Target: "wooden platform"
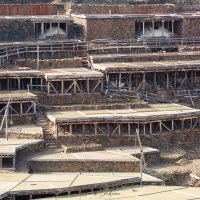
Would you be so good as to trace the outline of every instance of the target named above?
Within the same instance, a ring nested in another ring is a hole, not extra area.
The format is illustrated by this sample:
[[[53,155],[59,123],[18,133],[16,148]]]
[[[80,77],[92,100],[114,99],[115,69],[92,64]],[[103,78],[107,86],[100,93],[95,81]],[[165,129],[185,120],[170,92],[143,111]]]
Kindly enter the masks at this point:
[[[94,69],[102,72],[112,73],[113,72],[125,72],[123,73],[132,72],[140,72],[138,73],[145,72],[152,72],[157,71],[155,72],[160,72],[168,70],[169,71],[185,71],[185,69],[190,70],[195,70],[200,69],[200,61],[198,60],[189,60],[187,61],[172,61],[152,62],[125,62],[127,63],[121,62],[114,62],[98,63],[94,63],[93,66]]]
[[[46,115],[50,121],[51,121],[58,124],[65,123],[70,123],[77,122],[75,123],[88,122],[114,122],[118,121],[125,122],[139,122],[143,121],[145,122],[153,120],[158,120],[173,119],[183,117],[189,117],[200,116],[200,110],[195,109],[180,105],[176,104],[150,104],[148,108],[129,109],[119,110],[84,110],[76,111],[54,112],[47,112]]]
[[[42,173],[30,174],[18,173],[0,174],[0,186],[1,184],[0,193],[0,198],[2,198],[9,195],[12,196],[22,197],[26,195],[31,195],[29,196],[35,195],[36,198],[46,197],[50,195],[56,196],[56,194],[77,193],[82,192],[85,190],[89,190],[89,191],[101,188],[105,188],[109,186],[114,187],[119,187],[123,185],[130,185],[139,184],[140,178],[140,173],[105,173],[96,173]],[[162,180],[155,178],[146,174],[143,174],[143,183],[147,184],[163,184]]]

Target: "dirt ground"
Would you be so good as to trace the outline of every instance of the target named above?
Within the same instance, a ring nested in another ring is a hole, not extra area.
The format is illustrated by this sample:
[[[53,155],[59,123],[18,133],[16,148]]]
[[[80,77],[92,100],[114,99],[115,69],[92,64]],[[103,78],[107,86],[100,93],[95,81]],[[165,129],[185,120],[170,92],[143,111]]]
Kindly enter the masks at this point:
[[[200,187],[200,146],[192,146],[187,147],[180,147],[161,151],[160,158],[160,163],[149,167],[145,169],[146,173],[148,173],[152,175],[162,179],[166,181],[166,185],[190,186]]]

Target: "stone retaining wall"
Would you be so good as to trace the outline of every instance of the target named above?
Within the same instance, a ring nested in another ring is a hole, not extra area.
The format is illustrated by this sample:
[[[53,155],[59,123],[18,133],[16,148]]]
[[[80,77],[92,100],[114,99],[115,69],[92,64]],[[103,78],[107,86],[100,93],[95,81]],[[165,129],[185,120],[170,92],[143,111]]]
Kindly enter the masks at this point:
[[[11,139],[43,139],[43,134],[41,133],[23,133],[9,132],[8,134],[8,138]],[[4,137],[6,137],[5,131],[4,133]]]
[[[139,56],[124,56],[120,57],[115,56],[106,58],[99,58],[97,57],[93,59],[93,62],[96,63],[114,62],[140,62],[157,61],[169,61],[182,60],[180,61],[187,60],[199,60],[199,57],[200,55],[190,54],[192,55],[184,54],[178,54],[180,55],[173,53],[175,54],[171,55],[167,53],[162,53],[157,55],[153,54],[147,54]]]
[[[57,15],[58,12],[61,11],[61,5],[56,4],[2,4],[0,7],[0,14],[1,16],[18,15]],[[10,3],[10,1],[8,2]]]
[[[140,170],[140,162],[128,161],[81,161],[63,160],[65,161],[60,160],[44,161],[38,161],[30,160],[28,163],[29,172],[31,173],[38,172],[139,172]]]
[[[159,4],[141,5],[101,5],[83,4],[78,4],[74,6],[72,10],[72,13],[79,14],[146,14],[165,13],[174,13],[175,11],[175,5],[171,4],[163,4],[165,5]]]
[[[58,68],[78,68],[82,67],[82,59],[77,57],[73,58],[65,59],[58,59],[44,60],[40,60],[39,64],[39,68],[41,69]],[[27,59],[29,60],[21,61],[17,61],[16,64],[17,66],[22,67],[28,67],[32,69],[37,69],[37,60],[33,60]]]
[[[173,146],[185,144],[196,144],[200,142],[200,130],[194,131],[186,130],[188,131],[180,132],[176,132],[161,134],[154,135],[150,136],[151,135],[145,136],[141,136],[142,144],[142,145],[147,146],[158,149],[165,149],[170,148]],[[61,144],[70,145],[78,145],[83,143],[84,142],[85,144],[94,143],[102,144],[103,147],[107,147],[128,146],[133,146],[135,143],[135,138],[134,136],[112,135],[114,136],[101,135],[97,135],[97,136],[93,135],[87,136],[77,135],[74,135],[70,136],[59,136],[58,139],[58,146],[61,146]]]
[[[13,126],[14,125],[19,125],[24,124],[22,125],[29,124],[34,124],[36,117],[37,116],[33,114],[31,115],[12,115]],[[11,118],[9,115],[8,120],[8,124],[10,124]],[[3,116],[0,116],[0,123],[2,120]],[[5,125],[5,122],[4,123]]]
[[[182,24],[182,37],[200,37],[200,33],[199,29],[200,25],[200,18],[192,18],[194,19],[189,18],[187,19],[183,19]]]
[[[1,19],[0,22],[0,41],[4,42],[11,41],[27,41],[34,40],[34,25],[32,21],[28,20],[17,20]]]
[[[21,149],[17,150],[16,155],[16,170],[18,170],[18,166],[21,164],[26,165],[26,163],[20,163],[23,162],[23,158],[26,158],[24,157],[32,154],[36,152],[40,152],[43,151],[45,144],[44,140],[41,141],[34,144],[29,145]]]

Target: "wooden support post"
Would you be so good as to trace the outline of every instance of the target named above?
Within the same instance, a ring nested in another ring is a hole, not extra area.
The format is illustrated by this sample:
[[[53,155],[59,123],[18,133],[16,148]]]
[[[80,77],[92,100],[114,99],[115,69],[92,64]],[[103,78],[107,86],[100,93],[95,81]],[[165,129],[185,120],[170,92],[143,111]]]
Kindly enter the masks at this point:
[[[154,90],[156,87],[156,71],[154,71]]]
[[[42,21],[41,26],[41,38],[44,39],[44,23]]]
[[[197,80],[196,71],[194,71],[194,86],[196,86]]]
[[[68,38],[68,23],[66,23],[66,31],[65,29],[66,34],[66,38]]]
[[[174,76],[174,86],[175,90],[177,86],[176,84],[177,80],[177,76],[176,78],[177,74],[177,71],[175,69]]]
[[[160,121],[159,124],[160,129],[160,133],[162,133],[162,121]]]
[[[154,38],[154,32],[155,26],[154,28],[155,23],[156,22],[152,21],[152,26],[153,36]]]
[[[121,89],[121,73],[119,73],[119,80],[118,85],[120,91]]]
[[[54,122],[54,134],[57,138],[58,136],[58,127]]]
[[[87,79],[86,82],[87,93],[89,93],[89,79]]]
[[[174,129],[174,120],[172,120],[172,127],[171,128],[173,133]]]
[[[69,127],[69,134],[72,135],[72,124],[70,124]]]
[[[60,23],[58,23],[58,38],[60,34]]]
[[[152,134],[152,122],[150,122],[150,134]]]
[[[145,22],[141,22],[143,23],[143,37],[145,33]]]
[[[128,123],[128,133],[129,137],[131,134],[131,125],[132,124]]]
[[[169,90],[169,72],[166,73],[167,77],[167,90]]]
[[[129,77],[129,84],[128,88],[129,86],[129,91],[131,91],[131,80],[132,82],[131,78],[132,74],[130,72]]]
[[[164,37],[164,25],[165,21],[163,19],[162,21],[162,37]]]
[[[42,92],[43,90],[43,79],[42,77],[40,82],[41,84],[41,88],[40,88]]]
[[[8,92],[10,88],[9,85],[10,81],[11,80],[7,79],[7,88]]]
[[[50,83],[51,82],[47,81],[47,93],[50,94]]]
[[[64,94],[64,80],[62,80],[61,83],[61,94]]]
[[[191,71],[191,85],[193,88],[194,84],[194,71]]]
[[[23,106],[21,101],[20,103],[20,114],[24,113],[23,112]]]
[[[20,90],[20,78],[18,78],[18,90]]]
[[[143,90],[145,90],[146,86],[146,81],[145,77],[146,73],[144,71],[143,76]]]
[[[83,128],[83,134],[85,134],[85,124],[82,124]]]
[[[97,135],[97,124],[95,123],[94,125],[95,135]]]
[[[174,20],[172,20],[172,39],[174,36]]]
[[[52,38],[52,23],[50,21],[50,38]]]
[[[33,102],[34,108],[34,115],[36,112],[36,102]]]
[[[181,123],[182,121],[181,126],[182,124],[181,129],[183,132],[184,128],[184,119],[183,120],[182,118]]]
[[[76,80],[72,80],[74,81],[74,93],[76,93]]]
[[[135,77],[135,88],[139,87],[138,86],[138,84],[137,80],[138,74],[136,72]]]
[[[121,124],[118,124],[118,134],[121,135]]]
[[[146,135],[146,124],[143,124],[143,127],[144,135]]]
[[[190,130],[192,130],[193,126],[193,119],[191,117],[190,122]]]
[[[107,134],[110,135],[110,126],[108,122],[107,125]]]
[[[30,78],[30,90],[32,90],[32,78]],[[28,88],[27,87],[27,89],[28,89]]]
[[[104,80],[102,78],[101,80],[101,92],[103,92],[104,84]]]
[[[37,70],[39,70],[39,59],[40,61],[39,52],[39,45],[37,45]]]

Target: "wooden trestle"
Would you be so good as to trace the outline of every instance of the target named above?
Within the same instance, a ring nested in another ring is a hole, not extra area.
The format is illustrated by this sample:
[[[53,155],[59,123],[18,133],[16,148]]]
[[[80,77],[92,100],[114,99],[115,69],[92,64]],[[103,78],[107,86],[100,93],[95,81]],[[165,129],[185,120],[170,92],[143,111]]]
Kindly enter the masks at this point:
[[[68,135],[75,135],[77,134],[90,135],[92,134],[97,135],[101,134],[106,135],[126,135],[130,136],[135,134],[136,127],[140,129],[140,134],[157,134],[166,132],[181,131],[188,129],[193,130],[199,128],[200,110],[198,110],[176,104],[153,104],[146,108],[135,109],[117,110],[88,110],[90,111],[83,110],[77,111],[55,112],[48,112],[47,115],[48,119],[54,124],[54,130],[52,130],[57,137],[61,132]]]
[[[38,100],[38,98],[36,95],[29,93],[28,93],[25,91],[12,91],[14,92],[5,93],[1,92],[0,95],[0,116],[5,114],[4,113],[5,109],[6,109],[9,98],[11,99],[9,104],[10,112],[8,112],[12,115],[23,115],[32,114],[36,114],[36,108]]]
[[[175,90],[179,90],[183,88],[191,89],[199,86],[199,82],[200,60],[194,61],[178,61],[156,62],[136,62],[128,63],[130,62],[124,63],[93,63],[93,68],[101,72],[105,73],[106,79],[106,84],[107,88],[126,89],[130,91],[136,91],[140,90],[147,91],[163,89],[168,90],[174,89]]]

